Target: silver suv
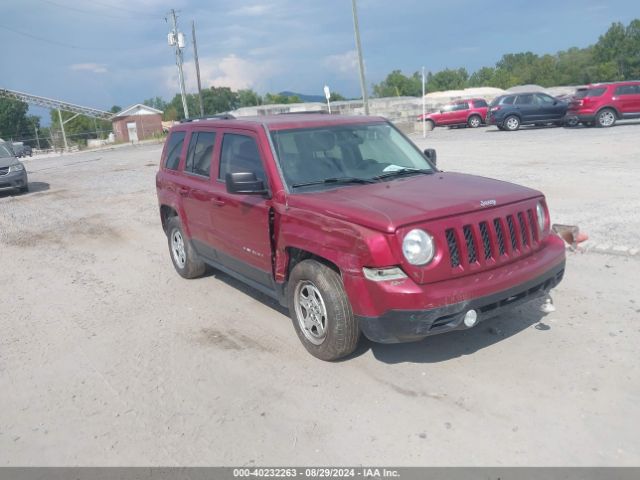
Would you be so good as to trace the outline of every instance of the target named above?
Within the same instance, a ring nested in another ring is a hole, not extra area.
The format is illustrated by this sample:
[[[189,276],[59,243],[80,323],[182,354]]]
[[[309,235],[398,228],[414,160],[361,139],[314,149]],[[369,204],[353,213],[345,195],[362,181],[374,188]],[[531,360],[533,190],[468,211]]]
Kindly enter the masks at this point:
[[[26,170],[23,164],[17,158],[10,143],[2,142],[0,145],[0,191],[17,189],[21,192],[27,192],[29,188],[28,185],[28,179]]]

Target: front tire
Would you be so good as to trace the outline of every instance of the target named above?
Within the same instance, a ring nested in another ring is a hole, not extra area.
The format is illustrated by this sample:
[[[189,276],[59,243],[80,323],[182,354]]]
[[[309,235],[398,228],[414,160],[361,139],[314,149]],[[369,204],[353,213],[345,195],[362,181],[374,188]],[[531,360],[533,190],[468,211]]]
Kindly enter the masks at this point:
[[[510,115],[505,119],[503,124],[503,128],[508,131],[515,131],[519,129],[520,127],[520,120],[517,116],[513,115]]]
[[[425,120],[426,126],[426,130],[428,131],[432,131],[435,127],[435,122],[431,120]]]
[[[196,278],[202,276],[206,269],[206,265],[199,257],[195,251],[189,240],[185,235],[179,217],[173,215],[167,222],[167,233],[169,250],[172,262],[176,270],[183,278],[190,279]]]
[[[603,128],[607,128],[613,126],[616,122],[616,115],[615,111],[609,108],[605,108],[598,112],[595,122],[597,127]]]
[[[473,116],[470,116],[467,122],[467,125],[471,128],[477,128],[482,124],[482,120],[480,116],[476,115],[471,115]]]
[[[356,349],[360,335],[359,326],[354,316],[340,276],[337,272],[328,266],[315,260],[309,259],[297,264],[291,273],[288,285],[288,304],[290,313],[297,335],[309,353],[322,360],[333,361],[348,355]]]

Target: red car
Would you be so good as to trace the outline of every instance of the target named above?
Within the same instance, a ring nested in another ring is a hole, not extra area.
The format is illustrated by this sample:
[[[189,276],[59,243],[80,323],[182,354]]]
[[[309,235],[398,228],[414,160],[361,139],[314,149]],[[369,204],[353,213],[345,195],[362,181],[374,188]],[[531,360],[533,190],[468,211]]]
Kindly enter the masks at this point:
[[[485,123],[488,106],[486,100],[477,98],[479,99],[475,99],[459,100],[446,105],[438,112],[433,112],[418,116],[418,121],[426,121],[429,129],[433,129],[436,126],[466,125],[472,128],[476,128]]]
[[[640,118],[640,81],[617,82],[593,84],[586,87],[578,89],[571,101],[565,118],[565,122],[572,123],[580,122],[587,126],[608,127],[613,126],[617,120],[636,118]]]
[[[190,121],[172,127],[165,144],[156,181],[160,215],[174,268],[185,279],[203,275],[207,264],[229,274],[288,307],[297,336],[312,355],[325,360],[335,360],[353,352],[362,333],[375,342],[393,343],[419,340],[430,335],[473,327],[483,320],[542,295],[561,282],[565,266],[564,241],[550,231],[549,212],[542,192],[502,181],[459,173],[441,172],[436,167],[434,150],[421,151],[386,119],[376,117],[311,114],[282,115]],[[265,323],[256,335],[263,335],[271,328]],[[239,312],[236,320],[241,323],[248,312]],[[176,284],[176,293],[190,287]]]

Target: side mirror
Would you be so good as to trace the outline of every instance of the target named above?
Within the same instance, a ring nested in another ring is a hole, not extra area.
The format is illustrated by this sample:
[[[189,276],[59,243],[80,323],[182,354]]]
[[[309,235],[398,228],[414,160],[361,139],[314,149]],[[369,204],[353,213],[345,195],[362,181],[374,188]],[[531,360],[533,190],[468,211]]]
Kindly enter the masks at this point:
[[[436,150],[432,148],[428,148],[424,150],[424,154],[427,159],[434,165],[437,165],[437,157]]]
[[[234,194],[245,194],[262,195],[268,193],[262,180],[258,180],[254,172],[237,172],[235,173],[226,173],[226,186],[227,192]]]

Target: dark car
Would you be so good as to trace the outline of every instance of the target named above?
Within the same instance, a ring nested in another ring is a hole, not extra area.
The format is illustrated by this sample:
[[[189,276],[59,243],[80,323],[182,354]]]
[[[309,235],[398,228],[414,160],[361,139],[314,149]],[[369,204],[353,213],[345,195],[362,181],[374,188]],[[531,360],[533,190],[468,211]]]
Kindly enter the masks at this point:
[[[621,82],[604,83],[588,85],[587,87],[578,89],[575,95],[570,102],[566,122],[579,122],[587,126],[608,127],[613,126],[617,120],[625,119],[640,118],[640,81],[625,81]]]
[[[503,95],[496,98],[491,102],[487,116],[487,123],[496,125],[501,130],[514,131],[519,129],[521,125],[543,125],[552,123],[559,126],[563,125],[565,116],[568,108],[568,103],[544,93],[534,92],[530,93],[523,93]]]
[[[26,169],[16,156],[11,144],[4,142],[0,142],[0,191],[17,189],[22,192],[28,192],[28,181]]]
[[[423,116],[422,114],[418,116],[418,121],[423,121],[427,122],[428,128],[432,129],[437,126],[467,125],[472,128],[476,128],[480,126],[484,123],[488,108],[487,102],[483,99],[475,98],[476,99],[459,100],[446,105],[438,112],[427,113]]]
[[[434,150],[421,151],[391,123],[380,117],[309,114],[295,114],[189,121],[173,127],[167,137],[156,178],[160,218],[168,243],[169,256],[178,274],[187,279],[203,275],[207,264],[238,279],[287,306],[298,336],[311,355],[330,361],[352,353],[362,333],[373,341],[388,343],[415,341],[430,335],[471,328],[479,322],[547,293],[562,279],[565,262],[564,241],[551,231],[548,211],[543,193],[526,187],[482,177],[437,170]],[[236,321],[241,322],[248,313],[238,311]]]

